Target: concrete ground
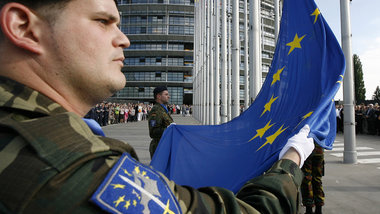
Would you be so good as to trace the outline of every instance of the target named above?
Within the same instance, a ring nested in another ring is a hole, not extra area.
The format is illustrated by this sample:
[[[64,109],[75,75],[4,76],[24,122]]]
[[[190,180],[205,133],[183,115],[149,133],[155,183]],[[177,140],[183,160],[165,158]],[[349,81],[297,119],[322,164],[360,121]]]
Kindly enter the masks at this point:
[[[339,133],[336,138],[333,151],[325,151],[325,175],[322,180],[325,193],[325,205],[322,212],[329,214],[380,214],[380,136],[362,135],[357,135],[356,142],[358,164],[343,164],[343,157],[344,137],[342,133]],[[149,150],[150,136],[149,138],[147,121],[139,121],[139,122],[111,125],[102,128],[107,136],[118,139],[128,143],[134,147],[142,163],[149,164],[150,160]],[[200,123],[190,116],[184,117],[180,115],[173,115],[173,119],[177,124],[186,125],[199,125]],[[299,213],[304,213],[305,209],[301,205]]]

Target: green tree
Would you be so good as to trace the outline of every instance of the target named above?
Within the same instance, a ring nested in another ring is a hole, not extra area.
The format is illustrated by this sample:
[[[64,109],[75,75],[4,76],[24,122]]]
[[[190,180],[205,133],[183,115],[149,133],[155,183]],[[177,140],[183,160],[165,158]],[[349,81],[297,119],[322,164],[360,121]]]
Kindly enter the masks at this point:
[[[378,86],[377,86],[373,95],[372,98],[375,102],[380,103],[380,87]]]
[[[355,82],[354,80],[355,88],[355,95],[356,101],[357,103],[361,103],[365,101],[366,97],[365,96],[366,91],[364,83],[363,76],[362,64],[358,55],[354,54],[353,56],[354,72]]]

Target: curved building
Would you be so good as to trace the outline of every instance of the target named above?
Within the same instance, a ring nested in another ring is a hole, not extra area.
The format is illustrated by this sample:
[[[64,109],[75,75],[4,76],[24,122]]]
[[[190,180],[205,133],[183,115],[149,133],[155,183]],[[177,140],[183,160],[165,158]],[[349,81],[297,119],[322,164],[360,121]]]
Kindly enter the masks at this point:
[[[125,75],[127,80],[126,87],[114,95],[112,99],[140,102],[148,102],[153,100],[153,91],[156,86],[163,85],[167,86],[171,97],[170,102],[173,104],[192,104],[192,87],[194,23],[194,0],[118,0],[121,18],[120,29],[127,35],[131,42],[131,46],[124,50],[125,59],[124,66],[122,70]]]

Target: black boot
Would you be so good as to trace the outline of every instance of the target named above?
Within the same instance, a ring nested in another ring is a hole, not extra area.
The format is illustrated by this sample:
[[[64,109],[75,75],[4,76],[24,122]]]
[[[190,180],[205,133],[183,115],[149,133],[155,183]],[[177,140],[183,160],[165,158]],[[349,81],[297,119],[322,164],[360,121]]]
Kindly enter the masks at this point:
[[[306,206],[306,213],[304,214],[313,214],[312,207],[313,206]]]
[[[322,206],[316,206],[315,213],[316,214],[322,214]]]

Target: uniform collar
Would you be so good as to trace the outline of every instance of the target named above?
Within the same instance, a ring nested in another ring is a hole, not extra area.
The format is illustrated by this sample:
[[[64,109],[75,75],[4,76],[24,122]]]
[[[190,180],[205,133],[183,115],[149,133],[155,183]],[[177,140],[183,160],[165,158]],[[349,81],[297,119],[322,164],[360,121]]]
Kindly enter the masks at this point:
[[[59,113],[68,112],[63,107],[46,96],[22,84],[8,78],[0,76],[0,108],[10,108],[37,113],[45,115],[51,115]]]
[[[167,109],[166,105],[162,104],[159,104],[165,109],[166,113],[168,113],[168,109]]]

